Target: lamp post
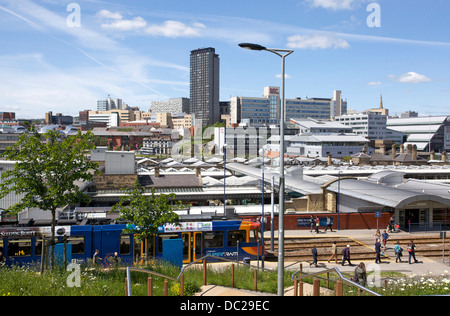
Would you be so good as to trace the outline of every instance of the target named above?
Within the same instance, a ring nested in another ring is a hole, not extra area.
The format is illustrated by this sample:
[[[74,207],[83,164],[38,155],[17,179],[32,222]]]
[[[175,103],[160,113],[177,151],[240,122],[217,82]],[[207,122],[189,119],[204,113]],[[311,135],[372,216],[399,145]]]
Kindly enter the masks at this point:
[[[260,151],[262,158],[262,169],[261,167],[262,175],[262,207],[261,228],[261,233],[262,231],[261,238],[261,242],[262,248],[261,246],[262,252],[262,267],[264,270],[264,264],[265,258],[264,254],[265,248],[265,242],[264,238],[265,226],[265,209],[264,211],[265,203],[265,174],[265,165],[264,161],[265,157],[265,151],[263,146]]]
[[[267,48],[261,45],[249,43],[241,43],[239,46],[246,49],[258,51],[267,51],[275,54],[282,58],[281,67],[281,89],[280,122],[280,167],[279,174],[280,172],[279,187],[279,219],[278,242],[278,290],[277,292],[278,296],[284,296],[284,207],[285,185],[284,154],[285,152],[284,145],[284,136],[285,132],[284,130],[286,117],[285,116],[285,108],[286,104],[285,99],[285,61],[286,57],[293,53],[293,50],[283,49],[275,49]]]
[[[224,127],[224,142],[223,146],[224,162],[223,167],[224,165],[224,176],[223,180],[224,184],[223,189],[223,197],[224,211],[223,209],[224,215],[222,216],[226,217],[227,216],[226,209],[226,158],[227,160],[226,155],[227,146],[226,139],[226,127]]]

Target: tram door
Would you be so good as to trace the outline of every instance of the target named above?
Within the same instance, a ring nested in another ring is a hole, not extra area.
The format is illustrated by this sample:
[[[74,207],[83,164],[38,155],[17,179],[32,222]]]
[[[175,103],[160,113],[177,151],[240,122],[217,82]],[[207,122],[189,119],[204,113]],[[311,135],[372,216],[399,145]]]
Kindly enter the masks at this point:
[[[135,235],[134,244],[134,263],[140,265],[141,265],[145,264],[148,259],[151,259],[155,257],[155,240],[154,235],[149,238],[143,242],[138,242]]]
[[[200,232],[188,232],[182,233],[183,247],[183,263],[190,263],[202,257],[203,251],[203,234]]]

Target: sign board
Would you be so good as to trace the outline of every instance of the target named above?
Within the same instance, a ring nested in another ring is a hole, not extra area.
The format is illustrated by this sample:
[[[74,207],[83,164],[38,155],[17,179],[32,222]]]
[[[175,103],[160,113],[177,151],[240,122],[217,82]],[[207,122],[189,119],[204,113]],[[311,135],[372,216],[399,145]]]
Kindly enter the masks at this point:
[[[308,218],[304,217],[305,218],[297,218],[297,226],[298,228],[305,227],[311,227],[311,223],[310,220],[312,219]],[[319,226],[322,227],[326,227],[327,225],[327,218],[325,217],[320,217],[319,220]],[[332,217],[330,217],[331,221],[331,225],[334,225],[334,221]]]
[[[212,222],[184,222],[177,225],[171,224],[167,224],[163,226],[158,227],[158,233],[183,232],[192,232],[211,231],[213,230],[212,226],[213,226]]]
[[[381,212],[375,212],[375,217],[377,218],[381,218]]]
[[[9,238],[25,238],[41,236],[47,237],[51,237],[51,227],[13,227],[11,228],[0,228],[0,237]],[[55,226],[55,232],[56,236],[70,236],[71,230],[71,226]]]

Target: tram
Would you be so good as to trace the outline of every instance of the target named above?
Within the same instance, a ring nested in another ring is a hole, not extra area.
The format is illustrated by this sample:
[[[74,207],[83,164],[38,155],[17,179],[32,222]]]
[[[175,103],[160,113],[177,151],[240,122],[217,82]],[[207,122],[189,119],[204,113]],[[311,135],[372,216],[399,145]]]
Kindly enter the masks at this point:
[[[99,250],[99,257],[103,259],[103,263],[106,267],[109,258],[117,252],[120,259],[121,264],[126,265],[141,263],[146,259],[162,259],[164,240],[171,239],[181,239],[183,243],[183,263],[193,262],[206,255],[235,260],[241,260],[245,257],[255,259],[262,254],[262,248],[259,244],[260,227],[259,223],[241,220],[216,220],[202,222],[182,222],[178,225],[165,225],[158,228],[158,233],[144,242],[138,242],[135,235],[122,233],[127,226],[123,224],[107,225],[91,225],[56,226],[56,234],[57,242],[62,243],[64,239],[71,245],[71,252],[68,256],[70,260],[79,263],[87,263],[92,257],[95,250]],[[51,236],[51,227],[0,227],[0,251],[6,259],[6,265],[25,265],[38,264],[41,259],[43,239]]]

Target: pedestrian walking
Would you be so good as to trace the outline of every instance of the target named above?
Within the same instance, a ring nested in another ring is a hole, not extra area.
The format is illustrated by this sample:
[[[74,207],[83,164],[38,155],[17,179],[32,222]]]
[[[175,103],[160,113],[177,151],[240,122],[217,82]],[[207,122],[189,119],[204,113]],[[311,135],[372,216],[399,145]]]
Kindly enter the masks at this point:
[[[310,231],[311,233],[314,228],[315,230],[315,223],[316,223],[315,219],[313,215],[311,215],[310,222]]]
[[[385,250],[386,250],[386,248],[387,240],[389,239],[389,235],[385,229],[382,235],[382,243]]]
[[[316,268],[318,265],[318,254],[316,246],[314,245],[312,249],[313,262],[309,264],[311,265],[310,266],[314,264]]]
[[[316,231],[317,235],[319,232],[320,220],[321,219],[317,216],[315,220]]]
[[[377,230],[375,234],[374,233],[375,242],[380,239],[381,239],[381,235],[380,230]]]
[[[400,243],[398,240],[395,246],[394,245],[394,249],[396,256],[396,262],[397,264],[399,260],[400,262],[401,264],[402,262],[401,258],[403,255],[402,256],[403,249],[400,245]]]
[[[100,264],[100,260],[101,262],[102,258],[100,258],[99,254],[99,250],[95,250],[95,252],[93,256],[93,265],[95,266],[99,266]]]
[[[328,229],[329,227],[330,229],[330,231],[333,232],[332,225],[332,221],[331,217],[327,216],[326,221],[327,221],[326,224],[325,233]]]
[[[414,263],[418,263],[419,261],[416,259],[415,254],[415,245],[413,240],[410,240],[412,241],[408,244],[408,248],[407,249],[409,253],[409,264],[411,264],[411,260],[412,258],[414,259]]]
[[[348,261],[349,265],[352,266],[351,261],[350,249],[350,245],[346,245],[348,246],[344,249],[343,249],[342,253],[343,257],[342,262],[342,266],[346,265],[345,264],[345,261]]]
[[[376,258],[375,263],[381,263],[381,247],[382,247],[379,239],[378,239],[375,244]]]
[[[331,252],[331,256],[328,260],[328,263],[330,263],[330,261],[334,258],[335,260],[336,265],[338,263],[337,252],[337,245],[335,240],[332,245]]]

